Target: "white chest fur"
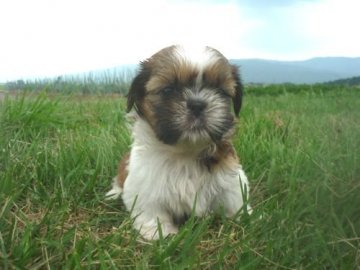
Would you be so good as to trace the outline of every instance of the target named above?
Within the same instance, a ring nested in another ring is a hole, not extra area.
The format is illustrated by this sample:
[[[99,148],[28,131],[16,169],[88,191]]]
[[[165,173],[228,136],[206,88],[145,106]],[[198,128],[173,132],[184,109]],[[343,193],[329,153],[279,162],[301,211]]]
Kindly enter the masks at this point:
[[[132,148],[128,168],[129,172],[125,182],[122,197],[128,210],[133,210],[132,214],[136,219],[134,224],[146,238],[152,238],[156,230],[157,219],[161,220],[165,232],[171,233],[177,230],[173,223],[173,219],[190,214],[193,208],[196,215],[201,216],[212,210],[216,210],[220,205],[225,207],[226,213],[230,216],[235,214],[241,207],[243,203],[243,197],[242,190],[248,190],[248,185],[246,177],[239,164],[233,168],[223,167],[211,173],[197,158],[203,146],[194,146],[186,151],[181,151],[178,147],[166,145],[158,141],[146,122],[138,119],[135,124],[133,131],[134,142]]]

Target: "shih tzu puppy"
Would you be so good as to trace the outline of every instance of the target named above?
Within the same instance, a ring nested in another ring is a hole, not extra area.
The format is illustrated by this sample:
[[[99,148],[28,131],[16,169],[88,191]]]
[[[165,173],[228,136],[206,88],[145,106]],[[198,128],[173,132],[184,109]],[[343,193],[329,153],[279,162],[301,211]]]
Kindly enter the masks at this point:
[[[134,219],[134,226],[145,239],[158,239],[160,225],[163,237],[178,232],[179,221],[190,215],[193,210],[196,216],[203,216],[210,212],[223,208],[226,215],[230,217],[242,209],[249,191],[248,182],[230,139],[234,132],[234,126],[241,107],[243,87],[237,69],[217,50],[207,47],[196,50],[189,50],[181,46],[171,46],[161,50],[140,64],[140,69],[133,81],[128,94],[127,109],[134,121],[132,129],[133,142],[131,150],[120,162],[118,174],[115,178],[112,189],[107,193],[108,198],[116,198],[121,194],[125,205]],[[247,204],[247,212],[252,210]]]

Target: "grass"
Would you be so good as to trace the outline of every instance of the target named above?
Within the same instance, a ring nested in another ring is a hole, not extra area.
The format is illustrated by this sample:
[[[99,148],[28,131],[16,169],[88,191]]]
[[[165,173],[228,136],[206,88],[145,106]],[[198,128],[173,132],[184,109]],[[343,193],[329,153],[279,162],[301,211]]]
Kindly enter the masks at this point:
[[[120,201],[106,202],[104,196],[116,171],[117,161],[129,148],[131,143],[124,119],[124,102],[119,95],[55,95],[44,92],[36,95],[20,95],[0,101],[0,269],[115,269],[119,268],[202,269],[359,269],[360,265],[360,92],[357,88],[319,86],[271,86],[266,89],[257,87],[247,89],[247,94],[234,142],[250,180],[251,190],[250,201],[256,211],[251,216],[243,215],[238,223],[221,215],[202,218],[191,217],[176,236],[153,242],[143,242],[132,228],[132,221]]]

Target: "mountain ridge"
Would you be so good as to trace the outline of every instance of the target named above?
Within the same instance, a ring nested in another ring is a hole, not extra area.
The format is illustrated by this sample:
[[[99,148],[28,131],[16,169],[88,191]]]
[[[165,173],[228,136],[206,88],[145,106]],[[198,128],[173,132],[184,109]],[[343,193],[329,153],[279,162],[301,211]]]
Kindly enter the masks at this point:
[[[230,63],[238,66],[241,74],[242,80],[245,84],[279,84],[283,83],[304,84],[324,83],[339,80],[360,76],[360,57],[316,57],[305,60],[287,61],[289,60],[276,60],[256,58],[234,59],[229,59]],[[131,80],[139,68],[139,64],[127,64],[111,67],[70,74],[60,74],[54,78],[64,78],[75,79],[90,78],[102,80],[107,79],[111,80],[115,78],[126,80]]]
[[[320,83],[352,77],[360,75],[360,57],[317,57],[305,60],[291,61],[272,60],[251,58],[247,59],[230,59],[230,62],[240,67],[241,74],[245,83],[265,83],[269,84],[274,83],[293,83],[297,84],[306,83]]]

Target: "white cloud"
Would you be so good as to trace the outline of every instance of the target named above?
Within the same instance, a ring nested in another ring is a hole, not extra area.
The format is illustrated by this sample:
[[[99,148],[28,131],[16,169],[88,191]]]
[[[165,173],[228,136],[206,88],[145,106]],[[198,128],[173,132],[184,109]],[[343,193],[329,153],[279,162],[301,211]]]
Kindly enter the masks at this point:
[[[320,56],[360,56],[360,35],[357,34],[360,23],[360,16],[357,14],[360,9],[360,2],[357,0],[306,0],[278,1],[253,1],[247,0],[241,7],[248,20],[252,20],[255,27],[247,35],[243,36],[242,42],[245,47],[252,48],[252,53],[249,49],[248,57],[267,58],[289,60],[302,60],[308,58]]]
[[[357,0],[292,1],[288,5],[276,4],[268,5],[264,1],[255,5],[249,2],[227,0],[223,1],[148,0],[130,0],[126,1],[110,0],[12,0],[0,2],[0,31],[2,38],[0,45],[0,81],[22,77],[43,77],[109,67],[127,63],[135,63],[145,58],[165,46],[177,43],[210,45],[220,50],[229,58],[261,57],[285,59],[294,59],[325,55],[359,55],[360,42],[355,28],[360,25]]]
[[[359,13],[360,7],[360,2],[357,0],[345,0],[341,1],[337,0],[328,0],[313,4],[309,4],[302,7],[301,12],[303,15],[304,19],[301,31],[306,34],[309,40],[308,42],[313,44],[315,54],[324,56],[328,55],[347,56],[360,56],[360,37],[359,33],[360,19]]]
[[[15,0],[5,5],[6,15],[0,19],[0,29],[7,41],[0,44],[0,59],[1,63],[0,72],[5,74],[10,69],[18,76],[35,76],[54,75],[69,72],[73,72],[113,66],[123,63],[136,63],[163,47],[176,43],[183,43],[204,44],[216,47],[231,58],[236,56],[234,52],[243,51],[240,46],[241,34],[251,29],[251,24],[241,19],[239,8],[236,4],[230,3],[182,2],[183,1],[171,2],[163,0],[143,1],[117,1],[113,0],[99,1],[48,1],[44,0],[28,1]]]

